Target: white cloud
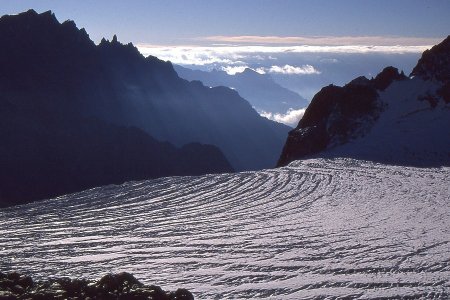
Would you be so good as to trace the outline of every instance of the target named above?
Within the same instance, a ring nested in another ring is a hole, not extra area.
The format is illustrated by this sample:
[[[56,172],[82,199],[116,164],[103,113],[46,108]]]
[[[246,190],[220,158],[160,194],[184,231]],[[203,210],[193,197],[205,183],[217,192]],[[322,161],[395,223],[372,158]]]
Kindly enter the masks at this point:
[[[227,66],[220,68],[228,74],[231,75],[235,75],[236,73],[240,73],[244,72],[245,69],[249,67],[245,66]]]
[[[306,108],[302,109],[297,109],[299,110],[290,109],[284,114],[275,113],[267,112],[263,111],[259,112],[261,116],[274,121],[285,124],[292,127],[296,127],[299,121],[303,116],[306,109]]]
[[[169,61],[176,64],[202,65],[212,65],[216,64],[225,65],[241,65],[245,64],[241,59],[245,57],[238,51],[237,52],[221,49],[224,47],[206,47],[184,46],[158,46],[137,44],[137,48],[145,57],[150,55],[155,56],[162,60]]]
[[[271,66],[268,70],[269,73],[294,74],[320,74],[321,72],[316,69],[311,65],[305,65],[298,67],[289,65],[285,65],[281,67],[279,66]]]
[[[266,74],[266,68],[262,67],[254,69],[253,68],[254,71],[260,74]]]
[[[221,69],[230,75],[235,75],[235,74],[244,72],[248,68],[260,74],[272,73],[289,74],[287,75],[294,74],[298,75],[311,74],[320,74],[321,72],[316,69],[311,65],[305,65],[298,67],[289,65],[279,66],[274,65],[268,68],[262,67],[254,69],[249,67],[246,64],[241,66],[222,66]]]

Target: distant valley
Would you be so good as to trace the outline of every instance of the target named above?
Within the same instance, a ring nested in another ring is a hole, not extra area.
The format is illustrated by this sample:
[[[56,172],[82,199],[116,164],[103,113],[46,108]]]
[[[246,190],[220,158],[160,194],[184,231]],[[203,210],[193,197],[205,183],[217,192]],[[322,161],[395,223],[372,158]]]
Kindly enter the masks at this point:
[[[229,87],[235,90],[255,108],[261,115],[273,115],[277,114],[281,115],[285,114],[290,110],[296,110],[304,108],[310,103],[300,95],[276,83],[269,74],[261,74],[249,68],[247,68],[242,72],[231,75],[226,72],[215,69],[209,72],[198,70],[194,70],[177,65],[173,66],[180,77],[191,81],[196,80],[203,82],[205,85],[213,87],[222,86]],[[296,119],[295,124],[289,123],[284,124],[295,126],[300,119]]]

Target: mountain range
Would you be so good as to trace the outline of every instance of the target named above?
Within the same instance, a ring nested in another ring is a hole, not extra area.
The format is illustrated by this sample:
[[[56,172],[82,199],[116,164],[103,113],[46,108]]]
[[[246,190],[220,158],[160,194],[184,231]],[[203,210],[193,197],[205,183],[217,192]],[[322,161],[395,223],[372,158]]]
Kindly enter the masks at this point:
[[[238,72],[233,75],[227,73],[227,72],[214,69],[210,72],[199,70],[194,70],[177,65],[173,65],[180,77],[189,80],[198,80],[204,83],[205,85],[214,87],[219,86],[226,86],[234,89],[255,108],[258,112],[262,112],[276,114],[284,114],[290,109],[298,109],[305,108],[309,103],[307,100],[298,94],[276,83],[269,74],[261,74],[247,67],[243,72]]]
[[[357,78],[342,87],[332,85],[325,87],[315,95],[296,128],[290,132],[277,166],[284,166],[294,160],[312,157],[347,157],[393,164],[423,166],[450,165],[450,35],[443,42],[424,52],[409,77],[392,67],[388,67],[375,77],[370,80],[364,77]]]
[[[162,176],[189,175],[267,168],[275,165],[289,127],[260,117],[250,104],[231,89],[223,87],[209,88],[198,82],[192,82],[179,78],[170,62],[164,62],[154,57],[143,57],[132,44],[122,45],[115,35],[111,41],[103,39],[98,46],[92,42],[84,29],[78,29],[73,21],[59,22],[51,11],[40,14],[30,10],[23,13],[0,18],[0,161],[0,202],[2,206],[51,197],[101,185]]]

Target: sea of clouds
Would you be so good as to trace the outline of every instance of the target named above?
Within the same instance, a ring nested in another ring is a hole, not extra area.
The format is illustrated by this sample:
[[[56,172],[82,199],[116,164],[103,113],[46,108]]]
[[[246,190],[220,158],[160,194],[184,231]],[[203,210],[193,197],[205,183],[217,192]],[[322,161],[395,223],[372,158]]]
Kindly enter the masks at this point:
[[[323,87],[330,84],[343,85],[359,76],[374,77],[386,66],[393,66],[409,74],[424,51],[440,41],[440,39],[400,37],[301,37],[216,36],[200,38],[194,41],[189,45],[154,45],[143,43],[137,43],[138,50],[145,56],[152,55],[164,60],[190,68],[208,71],[215,69],[224,71],[231,75],[243,72],[247,67],[261,74],[268,74],[279,84],[299,94],[309,100]],[[262,111],[258,112],[263,116],[295,127],[305,110],[291,108],[283,114]]]

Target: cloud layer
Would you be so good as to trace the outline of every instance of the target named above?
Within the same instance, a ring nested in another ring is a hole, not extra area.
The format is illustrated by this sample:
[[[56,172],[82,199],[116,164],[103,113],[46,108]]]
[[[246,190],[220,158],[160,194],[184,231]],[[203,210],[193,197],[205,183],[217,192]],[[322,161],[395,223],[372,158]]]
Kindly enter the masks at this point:
[[[286,65],[279,67],[281,66],[271,66],[266,72],[272,73],[289,74],[297,74],[295,75],[304,74],[320,74],[320,72],[311,65],[305,65],[297,67],[286,64]]]
[[[313,66],[308,64],[300,66],[294,66],[286,64],[287,65],[281,66],[273,65],[269,67],[250,68],[247,64],[239,66],[224,66],[220,69],[224,71],[229,75],[233,75],[244,72],[245,69],[249,68],[256,72],[261,74],[274,73],[289,75],[301,75],[318,74],[322,73]]]
[[[413,46],[397,45],[390,46],[382,45],[346,45],[336,46],[304,45],[282,46],[257,46],[251,45],[229,46],[158,46],[146,44],[137,44],[139,51],[145,56],[152,55],[164,60],[183,65],[197,65],[202,66],[215,64],[237,66],[244,66],[250,57],[260,61],[262,56],[272,57],[276,58],[277,54],[315,54],[395,54],[420,53],[432,47],[433,44]]]
[[[303,116],[305,112],[306,109],[300,109],[296,110],[292,109],[289,109],[285,114],[273,113],[262,111],[261,110],[260,115],[266,118],[277,122],[286,124],[287,125],[292,127],[296,127],[299,121]]]
[[[243,72],[247,67],[261,74],[270,74],[274,81],[284,87],[293,90],[310,100],[323,86],[331,84],[342,85],[359,76],[373,77],[385,67],[391,65],[409,73],[417,62],[420,54],[440,41],[441,39],[401,37],[284,37],[238,36],[233,37],[216,36],[190,40],[191,45],[181,45],[175,46],[161,45],[137,44],[138,49],[145,56],[152,55],[175,64],[183,65],[189,68],[210,71],[214,69],[226,71],[229,75]],[[282,115],[272,115],[271,118],[284,122],[293,112]]]

